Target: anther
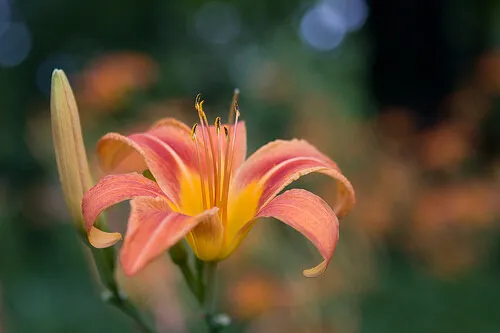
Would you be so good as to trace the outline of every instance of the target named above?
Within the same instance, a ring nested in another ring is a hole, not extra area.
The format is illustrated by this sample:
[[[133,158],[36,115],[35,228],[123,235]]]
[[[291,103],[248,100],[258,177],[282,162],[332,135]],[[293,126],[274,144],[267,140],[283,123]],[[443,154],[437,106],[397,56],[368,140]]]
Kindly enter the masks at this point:
[[[196,138],[196,131],[198,124],[199,123],[195,123],[192,127],[191,132],[191,136],[194,141]]]
[[[217,135],[220,131],[221,124],[221,120],[220,117],[217,117],[215,121],[215,124],[214,124],[216,128],[217,132]]]
[[[229,111],[228,124],[232,124],[234,121],[234,110],[238,103],[239,93],[240,95],[240,90],[237,88],[236,87],[233,94],[233,98],[230,107]]]

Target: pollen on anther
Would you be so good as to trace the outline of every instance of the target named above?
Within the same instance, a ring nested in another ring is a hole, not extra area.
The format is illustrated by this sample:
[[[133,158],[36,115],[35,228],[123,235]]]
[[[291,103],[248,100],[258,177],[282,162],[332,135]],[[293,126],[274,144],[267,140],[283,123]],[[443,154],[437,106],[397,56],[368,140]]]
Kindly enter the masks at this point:
[[[229,131],[227,127],[228,126],[225,126],[223,127],[225,136],[228,137],[229,133]]]
[[[196,138],[196,131],[198,124],[199,123],[195,123],[192,127],[191,132],[191,136],[194,141]]]
[[[215,121],[215,126],[218,134],[220,132],[221,122],[221,121],[220,117],[217,117]]]
[[[204,102],[205,101],[201,100],[201,93],[197,94],[195,101],[195,106],[196,110],[201,111],[202,111],[202,106]]]

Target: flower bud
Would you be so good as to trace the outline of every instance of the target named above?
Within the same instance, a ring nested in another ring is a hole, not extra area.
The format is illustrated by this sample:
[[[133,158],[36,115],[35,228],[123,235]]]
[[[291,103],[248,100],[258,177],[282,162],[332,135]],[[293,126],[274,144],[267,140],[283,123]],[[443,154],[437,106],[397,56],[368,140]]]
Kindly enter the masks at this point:
[[[83,224],[83,218],[81,208],[81,204],[84,193],[92,186],[92,179],[90,173],[83,141],[80,122],[76,102],[71,88],[65,73],[61,70],[55,69],[52,76],[51,99],[51,118],[53,139],[58,169],[63,192],[69,212],[78,229],[79,232],[86,236],[88,231],[88,238],[90,243],[96,247],[103,247],[110,246],[117,242],[122,236],[118,233],[110,233],[104,232],[94,227],[90,230],[86,231]]]

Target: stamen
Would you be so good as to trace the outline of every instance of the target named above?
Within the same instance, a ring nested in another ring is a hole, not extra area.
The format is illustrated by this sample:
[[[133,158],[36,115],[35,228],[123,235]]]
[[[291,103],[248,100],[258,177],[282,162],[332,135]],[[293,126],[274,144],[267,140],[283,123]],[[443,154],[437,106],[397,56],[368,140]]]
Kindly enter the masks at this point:
[[[236,102],[235,109],[235,118],[233,134],[233,140],[231,148],[230,164],[229,173],[229,177],[230,177],[233,159],[234,159],[234,154],[236,138],[237,134],[238,122],[240,114],[238,105]]]
[[[234,106],[234,111],[235,117],[232,142],[231,146],[231,150],[229,152],[229,135],[226,146],[226,166],[224,180],[223,197],[222,206],[226,208],[223,211],[223,221],[227,221],[227,211],[228,199],[229,185],[232,171],[232,167],[234,156],[235,144],[237,135],[238,121],[240,115],[239,108],[238,104],[236,99]]]
[[[226,224],[227,216],[227,200],[229,184],[229,174],[226,172],[229,168],[230,146],[230,141],[229,131],[227,127],[228,126],[224,126],[224,130],[226,139],[225,151],[224,149],[225,155],[224,172],[222,192],[221,206],[222,216],[222,222]]]
[[[198,111],[199,107],[201,108],[203,101],[201,101],[201,93],[198,93],[195,99],[195,107]]]
[[[200,101],[200,94],[198,94],[196,98],[195,108],[197,109],[200,121],[201,129],[202,129],[203,145],[205,156],[205,163],[207,175],[207,180],[209,192],[209,203],[211,206],[213,205],[212,200],[214,194],[213,181],[213,171],[208,169],[211,165],[210,162],[210,158],[208,150],[208,141],[207,137],[208,133],[208,126],[205,126],[203,119],[204,111],[203,113],[202,107],[203,101]]]
[[[217,133],[217,135],[220,131],[221,124],[221,120],[220,117],[216,117],[215,123],[214,123]]]
[[[229,111],[228,124],[229,124],[233,123],[234,119],[234,111],[237,104],[240,92],[241,91],[237,88],[235,88],[234,91],[232,100]]]
[[[212,134],[209,127],[207,118],[204,112],[202,110],[202,115],[207,131],[210,146],[210,150],[212,159],[213,171],[213,185],[215,189],[215,191],[214,196],[210,199],[212,199],[212,207],[215,206],[216,199],[218,190],[217,183],[217,172],[216,157],[213,140],[212,138]]]
[[[195,123],[192,127],[191,132],[191,136],[194,141],[196,137],[196,131],[198,124],[199,123]]]
[[[204,178],[205,178],[206,171],[201,169],[201,161],[199,149],[197,140],[196,135],[196,130],[198,125],[199,124],[195,123],[192,128],[191,132],[191,136],[195,144],[197,154],[197,158],[198,168],[200,175],[200,180],[202,196],[203,205],[203,209],[206,210],[207,208],[207,203],[205,189],[205,182]]]
[[[197,104],[199,105],[198,110],[198,115],[202,124],[204,131],[208,137],[208,141],[210,145],[210,149],[212,160],[212,174],[210,178],[210,205],[214,208],[216,200],[216,196],[218,195],[217,176],[217,165],[213,140],[210,131],[210,127],[208,123],[207,117],[203,111],[203,100]],[[205,140],[205,151],[209,150],[207,146],[208,146]],[[207,163],[211,163],[208,160],[208,153],[207,156]]]
[[[218,153],[217,160],[217,175],[216,179],[215,196],[215,205],[218,206],[221,201],[221,190],[222,186],[221,181],[222,163],[221,150],[221,138],[220,131],[221,121],[220,117],[217,117],[215,121],[215,125],[217,137],[217,155]]]

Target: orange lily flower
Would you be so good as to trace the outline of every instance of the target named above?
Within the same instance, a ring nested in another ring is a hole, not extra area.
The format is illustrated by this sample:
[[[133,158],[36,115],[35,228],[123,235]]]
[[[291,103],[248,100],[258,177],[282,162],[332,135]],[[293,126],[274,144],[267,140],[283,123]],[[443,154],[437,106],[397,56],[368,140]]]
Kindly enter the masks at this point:
[[[146,264],[185,237],[197,257],[205,261],[219,261],[228,257],[238,246],[260,217],[274,217],[300,232],[313,243],[323,257],[323,261],[314,268],[304,270],[303,274],[308,277],[318,276],[325,271],[332,256],[338,240],[339,226],[338,218],[348,213],[356,201],[353,187],[334,162],[304,140],[275,141],[263,146],[246,160],[246,130],[244,122],[239,121],[239,112],[236,102],[229,118],[234,118],[230,125],[222,125],[218,116],[214,125],[209,125],[202,107],[203,103],[197,98],[195,106],[198,112],[200,122],[191,128],[172,118],[160,120],[147,131],[126,136],[115,133],[106,134],[98,143],[98,156],[103,169],[112,174],[105,177],[85,194],[82,203],[86,231],[92,230],[94,222],[100,213],[108,207],[122,201],[131,199],[131,211],[120,259],[125,273],[131,275],[143,268]],[[337,181],[337,203],[333,211],[327,203],[313,193],[300,189],[292,189],[278,195],[286,186],[301,176],[313,172],[324,173]],[[89,234],[89,241],[96,247],[109,246],[109,242],[103,242]],[[155,180],[143,176],[145,170],[149,170]]]

